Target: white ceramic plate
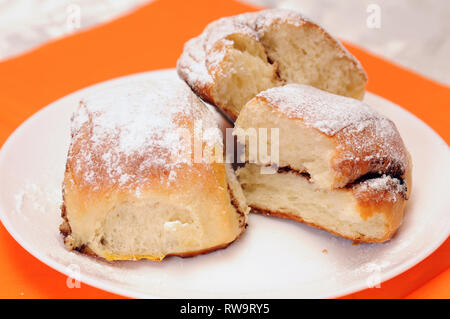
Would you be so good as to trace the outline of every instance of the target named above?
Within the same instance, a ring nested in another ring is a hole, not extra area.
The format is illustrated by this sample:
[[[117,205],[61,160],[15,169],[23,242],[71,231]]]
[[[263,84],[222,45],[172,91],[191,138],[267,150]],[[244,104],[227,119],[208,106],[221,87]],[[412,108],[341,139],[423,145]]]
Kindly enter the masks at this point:
[[[61,221],[59,209],[61,198],[61,186],[69,140],[70,117],[81,96],[99,88],[132,80],[143,80],[163,76],[177,77],[173,69],[139,74],[116,79],[81,90],[57,101],[35,114],[18,128],[7,141],[0,152],[0,217],[7,230],[31,254],[56,270],[99,288],[129,297],[203,298],[290,297],[300,298],[335,297],[361,290],[399,274],[419,262],[431,253],[448,237],[450,228],[450,207],[448,198],[450,186],[450,154],[448,146],[435,132],[418,119],[403,109],[368,92],[365,101],[395,122],[413,158],[413,175],[414,187],[404,223],[394,238],[385,244],[363,244],[355,246],[351,242],[295,222],[251,214],[247,232],[228,248],[209,254],[186,259],[171,257],[160,263],[149,261],[130,261],[109,263],[65,250],[58,228]]]

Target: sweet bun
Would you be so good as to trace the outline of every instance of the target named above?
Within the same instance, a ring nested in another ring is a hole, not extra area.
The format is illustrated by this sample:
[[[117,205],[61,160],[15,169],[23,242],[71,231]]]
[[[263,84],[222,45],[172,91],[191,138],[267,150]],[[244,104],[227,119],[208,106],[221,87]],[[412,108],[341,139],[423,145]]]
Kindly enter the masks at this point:
[[[166,76],[153,81],[136,81],[100,91],[82,100],[72,119],[72,139],[68,154],[63,186],[62,216],[65,222],[59,227],[65,239],[65,247],[110,260],[144,259],[161,260],[167,255],[190,256],[225,247],[235,240],[245,229],[248,210],[241,188],[231,167],[224,165],[221,134],[205,105],[199,101],[185,83],[173,76]],[[200,146],[200,158],[191,149],[195,144]],[[199,132],[195,127],[200,120],[203,129]]]
[[[252,161],[238,170],[238,177],[249,205],[253,211],[296,220],[327,230],[333,233],[356,241],[367,242],[382,242],[391,237],[401,223],[404,211],[411,189],[411,162],[409,154],[393,122],[375,111],[361,101],[333,94],[306,85],[290,84],[285,86],[273,88],[260,93],[244,106],[235,124],[234,132],[239,142],[247,146],[247,162],[250,158],[249,145],[251,134],[258,134],[260,128],[278,128],[278,141],[272,140],[271,134],[267,134],[267,145],[263,145],[272,159],[276,157],[277,163],[253,155]],[[277,171],[272,174],[262,173],[262,166],[277,164]],[[274,143],[278,143],[278,155],[270,152]]]
[[[307,84],[334,93],[359,99],[363,98],[367,76],[359,63],[341,44],[321,27],[294,11],[278,9],[270,9],[254,13],[248,13],[220,19],[208,25],[201,35],[188,41],[178,62],[177,69],[181,78],[185,80],[194,91],[205,100],[217,106],[233,119],[236,119],[243,105],[261,91],[288,83],[296,83]]]

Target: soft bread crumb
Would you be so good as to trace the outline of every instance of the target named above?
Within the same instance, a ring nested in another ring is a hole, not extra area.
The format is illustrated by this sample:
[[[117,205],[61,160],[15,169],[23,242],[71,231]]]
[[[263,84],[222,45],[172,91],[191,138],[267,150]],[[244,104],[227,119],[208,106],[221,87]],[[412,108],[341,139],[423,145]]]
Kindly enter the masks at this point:
[[[334,93],[358,99],[363,99],[367,77],[358,61],[334,38],[323,29],[300,14],[291,10],[271,9],[253,13],[248,13],[217,20],[207,26],[201,35],[187,42],[182,55],[177,64],[178,73],[198,95],[219,107],[235,120],[246,102],[263,90],[288,83],[297,83],[310,85]]]
[[[249,206],[257,213],[262,213],[296,220],[317,227],[346,238],[363,242],[381,242],[389,238],[399,226],[403,215],[403,210],[406,202],[398,192],[397,197],[396,203],[387,201],[380,203],[377,198],[373,198],[374,206],[371,207],[370,213],[366,214],[365,209],[354,195],[353,190],[349,188],[330,190],[318,189],[306,178],[292,171],[270,174],[260,174],[260,166],[256,164],[246,164],[244,168],[239,168],[237,173]]]

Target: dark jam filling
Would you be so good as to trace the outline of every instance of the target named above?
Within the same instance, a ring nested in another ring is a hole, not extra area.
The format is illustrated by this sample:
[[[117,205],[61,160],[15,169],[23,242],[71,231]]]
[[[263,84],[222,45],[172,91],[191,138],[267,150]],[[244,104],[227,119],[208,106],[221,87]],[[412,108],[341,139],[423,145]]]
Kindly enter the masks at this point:
[[[401,176],[397,175],[386,174],[376,173],[368,173],[361,176],[357,179],[354,181],[349,183],[342,188],[351,188],[365,181],[372,179],[381,178],[386,175],[391,177],[391,178],[399,180],[400,184],[400,185],[404,186],[404,190],[406,190],[401,194],[406,200],[407,186],[404,180]],[[288,166],[284,166],[286,167],[280,167],[277,172],[280,173],[293,173],[297,175],[301,176],[305,178],[309,181],[311,177],[309,173],[304,171],[301,171],[293,169]]]
[[[297,175],[301,176],[305,178],[309,181],[311,177],[309,173],[304,171],[301,171],[293,169],[288,166],[284,166],[286,167],[282,167],[278,168],[277,172],[280,173],[289,173],[287,172],[293,173]]]

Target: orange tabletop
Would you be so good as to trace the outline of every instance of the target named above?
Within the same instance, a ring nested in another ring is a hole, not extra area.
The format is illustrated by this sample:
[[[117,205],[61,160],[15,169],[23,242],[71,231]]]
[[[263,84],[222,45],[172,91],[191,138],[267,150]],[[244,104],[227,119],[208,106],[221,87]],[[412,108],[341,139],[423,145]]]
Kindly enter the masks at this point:
[[[159,0],[151,3],[130,14],[107,24],[87,30],[47,44],[29,53],[0,63],[0,146],[4,143],[8,136],[27,118],[38,110],[57,99],[86,86],[119,76],[150,70],[174,67],[185,41],[201,32],[207,23],[221,17],[258,9],[230,0],[217,1],[199,0]],[[423,120],[434,129],[448,142],[450,138],[450,89],[429,80],[360,49],[348,44],[349,50],[359,59],[369,75],[368,90],[400,105]],[[7,298],[115,298],[120,297],[83,284],[80,289],[66,287],[66,277],[37,260],[16,243],[2,225],[0,225],[0,297]],[[381,288],[368,289],[348,296],[348,298],[407,297],[415,298],[428,297],[450,298],[450,241],[448,240],[429,257],[403,274],[381,284]]]

